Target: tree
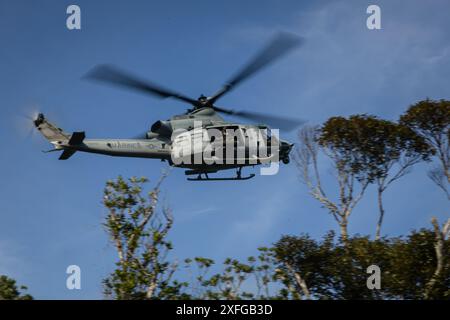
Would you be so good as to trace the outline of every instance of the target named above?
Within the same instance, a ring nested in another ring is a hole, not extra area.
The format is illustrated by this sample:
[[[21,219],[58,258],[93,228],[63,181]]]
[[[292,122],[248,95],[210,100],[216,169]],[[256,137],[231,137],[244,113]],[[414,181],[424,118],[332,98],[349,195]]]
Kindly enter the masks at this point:
[[[27,287],[23,286],[18,287],[15,280],[10,278],[5,275],[0,275],[0,300],[32,300],[33,298],[31,295],[23,293],[23,291],[27,290]]]
[[[400,123],[408,127],[414,131],[426,141],[439,162],[439,166],[429,171],[429,176],[436,185],[444,191],[450,201],[450,194],[448,187],[450,180],[450,148],[449,144],[450,138],[450,101],[446,100],[434,100],[426,99],[411,106],[400,118]]]
[[[165,207],[158,211],[160,187],[165,175],[161,179],[147,195],[142,194],[143,185],[149,181],[145,178],[131,178],[126,182],[121,176],[115,181],[108,181],[105,188],[103,202],[108,211],[104,225],[117,251],[119,260],[116,264],[117,268],[104,282],[104,291],[107,296],[117,299],[146,299],[187,298],[181,291],[187,284],[173,280],[173,275],[177,268],[177,263],[171,263],[167,261],[167,254],[173,247],[166,237],[173,224],[173,218],[169,209]]]
[[[281,291],[281,295],[288,299],[311,299],[311,297],[321,297],[327,294],[331,285],[332,287],[331,275],[327,269],[332,260],[331,252],[334,245],[334,232],[329,232],[323,239],[321,243],[311,238],[306,233],[299,236],[283,236],[269,251],[273,258],[276,268],[277,277],[285,287]]]
[[[209,275],[211,269],[215,263],[213,260],[199,257],[185,260],[186,267],[192,270],[197,269],[197,276],[190,281],[191,296],[196,299],[219,299],[230,300],[253,299],[271,299],[275,297],[271,295],[271,285],[277,281],[273,268],[272,256],[267,254],[268,248],[259,248],[260,253],[257,257],[249,256],[246,262],[242,262],[236,259],[228,258],[224,261],[220,272]],[[257,290],[247,291],[242,289],[246,283],[253,283]]]
[[[413,231],[405,237],[383,237],[378,240],[371,240],[369,236],[350,236],[345,241],[342,237],[336,238],[334,231],[330,231],[320,240],[313,239],[308,234],[282,236],[273,246],[259,248],[258,258],[250,257],[244,262],[229,258],[225,260],[220,272],[209,275],[215,263],[210,259],[201,258],[187,259],[186,266],[191,270],[197,271],[197,276],[188,283],[191,290],[190,296],[197,299],[327,299],[348,300],[361,299],[366,300],[389,299],[450,299],[450,260],[448,256],[450,252],[450,220],[441,228],[433,218],[433,229],[424,229]],[[368,268],[374,265],[380,268],[380,289],[370,289],[366,283],[369,277]]]
[[[325,207],[337,222],[340,228],[341,237],[345,240],[348,236],[348,220],[354,208],[361,199],[370,181],[368,176],[367,176],[355,166],[356,159],[359,155],[353,151],[352,145],[347,142],[353,138],[347,135],[347,130],[341,130],[340,123],[333,118],[328,121],[320,128],[304,126],[299,132],[299,144],[294,159],[300,171],[300,175],[302,180],[310,190],[311,195]],[[337,201],[335,201],[327,195],[322,184],[321,177],[318,166],[319,151],[330,159],[335,172],[338,185]]]
[[[321,137],[321,141],[330,141],[354,155],[351,159],[351,169],[357,174],[366,178],[377,186],[377,198],[379,213],[379,218],[377,223],[375,239],[381,239],[381,228],[385,213],[383,202],[383,194],[391,184],[410,172],[411,167],[421,161],[428,160],[431,150],[425,140],[408,127],[403,125],[369,115],[352,115],[348,119],[341,117],[333,117],[327,121],[326,130]]]
[[[366,300],[377,299],[450,299],[450,262],[448,258],[450,247],[450,242],[448,238],[450,223],[446,223],[438,235],[436,230],[423,229],[411,232],[408,236],[391,238],[383,237],[378,240],[372,240],[367,236],[352,236],[345,241],[341,238],[336,240],[333,232],[326,234],[322,240],[314,240],[307,235],[293,236],[284,236],[269,250],[274,258],[275,267],[279,274],[285,274],[282,283],[286,298],[296,299],[309,297],[313,299],[362,299]],[[367,268],[372,265],[377,265],[381,271],[381,288],[372,290],[367,287]],[[298,283],[300,278],[303,284]],[[304,286],[308,289],[306,293]]]
[[[337,242],[333,232],[329,232],[319,241],[312,239],[308,235],[292,236],[284,236],[274,245],[273,250],[280,270],[287,275],[285,285],[291,284],[297,291],[297,296],[301,298],[308,298],[303,287],[307,286],[310,297],[316,299],[376,299],[380,297],[380,292],[369,290],[366,285],[368,275],[366,271],[367,267],[373,264],[377,264],[384,269],[383,255],[386,251],[386,244],[380,241],[376,242],[370,241],[368,237],[350,237],[344,241],[341,237]],[[300,276],[304,285],[300,285],[298,280]],[[296,295],[292,293],[291,297],[295,299]]]

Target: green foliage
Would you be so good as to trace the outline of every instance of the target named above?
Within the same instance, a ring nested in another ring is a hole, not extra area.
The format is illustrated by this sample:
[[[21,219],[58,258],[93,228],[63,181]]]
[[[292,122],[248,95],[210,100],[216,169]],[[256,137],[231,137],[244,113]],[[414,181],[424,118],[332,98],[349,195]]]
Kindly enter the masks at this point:
[[[149,181],[145,178],[131,178],[127,181],[120,177],[115,181],[108,181],[104,193],[104,204],[108,211],[104,225],[118,253],[119,259],[116,270],[104,281],[104,292],[106,296],[118,299],[165,299],[188,298],[181,293],[186,284],[171,279],[177,267],[176,263],[169,263],[166,259],[168,252],[172,249],[172,245],[166,238],[169,231],[172,226],[173,219],[169,209],[163,208],[161,212],[157,212],[159,189],[162,179],[147,195],[143,195],[143,185]]]
[[[284,236],[275,244],[272,250],[279,272],[285,275],[283,282],[286,288],[295,288],[295,291],[286,289],[287,297],[291,298],[302,297],[302,292],[295,278],[295,272],[304,279],[313,298],[324,299],[424,299],[428,282],[432,277],[436,267],[435,238],[433,231],[424,229],[413,232],[405,238],[399,237],[385,238],[375,241],[366,237],[356,236],[348,238],[344,244],[342,240],[335,241],[333,233],[329,233],[319,242],[306,235],[296,236]],[[444,271],[429,297],[433,299],[450,299],[450,262],[448,258],[445,263]],[[369,275],[365,272],[370,265],[378,265],[381,270],[381,290],[371,290],[367,288],[366,281]],[[450,252],[450,241],[446,240],[444,251],[447,257]]]
[[[292,236],[283,236],[271,249],[270,254],[273,255],[277,268],[277,278],[281,280],[286,289],[282,294],[287,298],[298,299],[302,297],[303,293],[295,278],[295,273],[300,274],[311,292],[314,296],[324,296],[328,291],[333,290],[333,285],[329,268],[329,265],[334,262],[330,253],[333,246],[334,233],[330,232],[324,237],[324,241],[320,243],[312,239],[308,235]]]
[[[189,283],[190,297],[197,299],[340,299],[344,300],[355,299],[364,300],[387,299],[450,299],[450,240],[445,240],[443,254],[445,258],[443,270],[430,292],[426,292],[436,269],[435,234],[432,230],[422,229],[403,237],[382,238],[378,240],[372,240],[367,236],[354,236],[347,239],[336,238],[334,232],[329,232],[320,240],[313,239],[307,234],[296,236],[284,236],[272,246],[260,248],[258,257],[249,257],[245,263],[228,257],[221,266],[216,266],[213,260],[204,258],[186,259],[186,267],[192,271],[197,271],[198,275]],[[370,275],[366,269],[373,264],[381,269],[381,288],[372,290],[367,287],[367,280]],[[211,272],[214,267],[221,272]]]
[[[407,126],[378,118],[374,116],[366,115],[353,115],[347,119],[343,117],[332,117],[320,128],[319,144],[328,149],[333,153],[339,154],[342,160],[347,166],[346,170],[358,175],[360,179],[368,179],[372,181],[377,178],[381,178],[386,177],[390,169],[395,162],[401,161],[404,163],[415,162],[428,159],[431,151],[424,139]]]
[[[23,286],[18,287],[15,280],[8,277],[4,275],[0,275],[0,300],[32,300],[33,298],[32,296],[28,294],[24,294],[23,291],[27,290],[27,287]]]
[[[211,270],[215,265],[214,260],[199,257],[185,260],[186,268],[197,273],[196,277],[190,284],[191,296],[196,299],[232,300],[251,299],[272,299],[270,292],[270,285],[275,282],[274,275],[273,264],[269,256],[264,253],[265,248],[260,248],[261,254],[257,257],[248,257],[245,263],[236,259],[228,258],[223,262],[220,272],[212,273]],[[244,290],[243,287],[247,284],[251,284],[257,287],[253,290]]]
[[[410,106],[406,113],[400,117],[400,123],[404,124],[429,141],[432,145],[436,147],[435,142],[448,138],[450,127],[450,101],[444,100],[435,101],[435,100],[426,99]]]
[[[326,121],[324,125],[318,131],[318,143],[334,161],[338,170],[340,180],[351,180],[347,177],[354,177],[365,184],[376,183],[378,199],[379,215],[376,231],[376,238],[379,239],[381,235],[381,227],[385,212],[383,207],[382,198],[383,193],[391,183],[399,179],[408,173],[413,165],[421,161],[428,161],[434,152],[424,137],[418,134],[409,126],[378,118],[374,116],[362,114],[364,115],[353,115],[348,118],[340,117],[333,117]]]
[[[425,289],[436,268],[436,255],[434,249],[436,243],[435,234],[431,231],[426,229],[422,229],[412,233],[405,239],[394,239],[391,248],[390,256],[392,262],[391,269],[402,270],[402,272],[390,272],[388,282],[390,291],[394,297],[400,297],[404,299],[423,299],[425,295]],[[443,272],[432,291],[430,298],[435,299],[450,299],[450,258],[450,241],[446,240],[444,244],[444,255],[445,259]]]
[[[411,106],[400,118],[400,123],[408,127],[425,140],[441,165],[429,171],[429,176],[438,187],[442,189],[450,201],[450,193],[448,189],[450,182],[450,101],[446,100],[441,100],[437,101],[428,99],[419,102]]]

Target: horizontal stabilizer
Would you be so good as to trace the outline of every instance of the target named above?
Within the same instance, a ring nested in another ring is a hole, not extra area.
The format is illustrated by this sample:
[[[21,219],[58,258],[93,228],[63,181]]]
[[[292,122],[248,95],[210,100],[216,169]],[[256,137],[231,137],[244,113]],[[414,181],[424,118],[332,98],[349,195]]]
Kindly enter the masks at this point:
[[[76,151],[77,150],[67,149],[66,150],[65,149],[59,158],[59,160],[66,160],[70,158]]]

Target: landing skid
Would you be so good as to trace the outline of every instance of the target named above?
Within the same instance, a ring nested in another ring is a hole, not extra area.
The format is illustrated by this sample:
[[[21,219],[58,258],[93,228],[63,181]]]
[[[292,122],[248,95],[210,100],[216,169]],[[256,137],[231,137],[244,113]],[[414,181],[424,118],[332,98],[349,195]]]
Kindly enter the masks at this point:
[[[248,180],[256,176],[254,175],[256,174],[250,174],[249,176],[243,177],[241,176],[241,172],[242,168],[239,168],[236,173],[236,177],[220,178],[210,178],[206,172],[204,173],[199,173],[197,177],[195,178],[187,178],[188,181],[225,181],[244,180]],[[204,175],[204,177],[201,176]]]
[[[220,178],[209,178],[207,175],[206,178],[204,178],[200,175],[196,178],[187,178],[188,181],[224,181],[243,180],[248,180],[254,177],[256,175],[254,174],[250,174],[250,175],[246,177],[242,177],[238,178],[239,177]]]

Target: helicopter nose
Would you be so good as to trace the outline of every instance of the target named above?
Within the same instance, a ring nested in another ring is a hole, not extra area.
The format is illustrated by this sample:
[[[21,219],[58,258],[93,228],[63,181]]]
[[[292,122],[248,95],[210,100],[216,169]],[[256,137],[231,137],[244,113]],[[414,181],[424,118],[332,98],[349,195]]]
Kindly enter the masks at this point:
[[[293,144],[283,141],[282,140],[280,149],[281,153],[285,154],[289,154],[292,149],[294,145],[295,144],[291,143]]]
[[[290,161],[290,159],[289,154],[292,149],[294,145],[294,144],[289,143],[284,141],[281,141],[280,152],[280,159],[284,164],[288,164]]]

